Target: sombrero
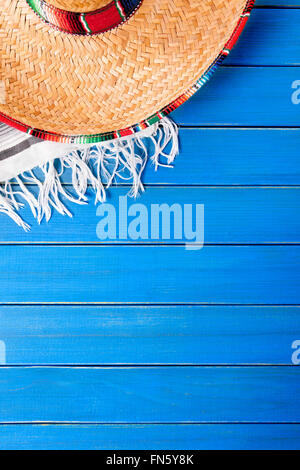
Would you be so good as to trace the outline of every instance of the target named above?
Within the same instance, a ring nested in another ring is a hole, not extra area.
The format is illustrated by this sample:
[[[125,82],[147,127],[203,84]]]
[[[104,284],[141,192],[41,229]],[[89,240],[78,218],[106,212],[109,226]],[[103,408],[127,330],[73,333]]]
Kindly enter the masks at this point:
[[[69,198],[85,202],[84,191],[90,181],[98,191],[98,199],[103,200],[105,194],[103,184],[110,184],[123,167],[134,179],[134,194],[141,186],[141,175],[148,153],[158,166],[168,146],[167,164],[173,160],[178,150],[176,127],[167,116],[199,90],[232,49],[247,21],[254,4],[253,0],[132,0],[2,0],[0,15],[0,120],[3,124],[0,128],[0,180],[4,182],[0,190],[0,209],[12,216],[19,224],[24,226],[16,212],[20,206],[12,187],[12,177],[21,185],[27,177],[33,183],[37,177],[32,169],[41,165],[45,176],[38,181],[40,188],[53,186],[52,193],[42,197],[43,203],[23,191],[23,198],[29,200],[40,220],[51,213],[50,207],[54,206],[64,213],[64,204],[58,199],[54,204],[51,198],[57,192],[66,195],[58,179],[62,170],[53,159],[60,158],[60,167],[70,166],[76,174],[74,189],[78,197],[68,194]],[[10,149],[13,142],[17,148],[15,153]],[[150,150],[144,139],[151,140]]]

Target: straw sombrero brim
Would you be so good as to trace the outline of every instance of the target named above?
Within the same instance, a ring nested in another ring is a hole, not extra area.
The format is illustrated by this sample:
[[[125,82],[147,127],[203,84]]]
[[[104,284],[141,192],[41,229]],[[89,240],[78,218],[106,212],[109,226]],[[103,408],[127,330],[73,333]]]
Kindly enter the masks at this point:
[[[152,124],[178,107],[197,91],[232,48],[243,28],[254,4],[254,0],[144,0],[135,15],[120,27],[96,36],[79,36],[63,33],[42,22],[24,0],[3,0],[3,4],[0,13],[0,80],[5,86],[5,100],[0,101],[0,120],[19,129],[48,140],[87,143],[110,139],[131,133]]]

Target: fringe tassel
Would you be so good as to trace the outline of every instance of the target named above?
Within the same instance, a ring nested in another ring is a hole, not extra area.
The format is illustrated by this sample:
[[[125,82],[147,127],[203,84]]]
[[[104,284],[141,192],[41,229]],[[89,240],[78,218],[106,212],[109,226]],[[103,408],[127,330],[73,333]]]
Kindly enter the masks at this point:
[[[30,227],[18,213],[24,204],[20,202],[20,198],[28,204],[34,216],[40,224],[44,218],[48,223],[54,209],[63,215],[73,216],[61,199],[65,198],[72,203],[81,204],[88,204],[87,190],[90,186],[95,194],[95,204],[106,201],[106,189],[110,187],[115,180],[131,181],[132,185],[129,195],[135,197],[144,190],[142,175],[148,160],[152,161],[156,170],[161,166],[170,167],[179,151],[178,132],[177,126],[168,118],[164,118],[157,124],[146,130],[129,137],[109,142],[103,142],[88,148],[77,149],[64,157],[48,162],[40,168],[28,171],[5,183],[0,184],[0,212],[7,215],[26,231],[30,231]],[[68,191],[62,184],[62,176],[66,170],[71,170],[72,178],[72,192]],[[150,156],[149,144],[153,152]],[[34,185],[35,191],[29,186]],[[167,160],[164,164],[161,159]]]

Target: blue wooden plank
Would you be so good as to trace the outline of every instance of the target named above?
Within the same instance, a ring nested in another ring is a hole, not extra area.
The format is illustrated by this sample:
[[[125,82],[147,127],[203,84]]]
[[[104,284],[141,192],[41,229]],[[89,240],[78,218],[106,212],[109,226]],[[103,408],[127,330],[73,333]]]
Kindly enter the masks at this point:
[[[86,302],[117,303],[181,303],[300,304],[300,246],[209,246],[197,251],[187,251],[181,246],[142,247],[122,246],[79,247],[73,246],[45,246],[1,246],[0,251],[0,265],[1,273],[0,295],[1,303]]]
[[[137,203],[145,213],[144,228],[151,227],[151,216],[154,205],[167,204],[170,208],[176,203],[182,216],[182,221],[180,225],[182,232],[182,237],[178,238],[174,230],[170,230],[170,237],[164,238],[162,233],[159,240],[151,238],[149,229],[144,233],[138,241],[145,243],[184,243],[190,240],[185,236],[184,223],[185,204],[194,207],[194,221],[196,217],[196,204],[203,204],[205,217],[205,243],[300,243],[300,221],[298,215],[300,211],[300,188],[242,188],[236,187],[224,188],[220,187],[214,188],[182,187],[180,188],[149,188],[143,196],[137,200],[128,197],[126,213],[130,214]],[[29,234],[16,227],[15,223],[5,216],[0,217],[0,243],[7,242],[76,242],[113,243],[124,242],[129,244],[138,243],[136,239],[120,236],[120,229],[119,218],[123,201],[128,192],[127,188],[113,188],[110,192],[109,202],[116,214],[116,232],[104,241],[100,240],[97,228],[104,216],[107,217],[107,212],[98,213],[98,208],[92,203],[88,206],[80,206],[66,205],[75,213],[75,219],[64,217],[57,213],[49,225],[45,222],[40,226],[35,222],[29,208],[21,212],[25,220],[32,222],[32,228]],[[137,217],[128,215],[128,224]]]
[[[131,423],[232,422],[255,422],[259,423],[274,422],[300,422],[300,408],[298,398],[300,391],[300,367],[189,367],[83,368],[37,368],[0,368],[0,421],[4,423],[11,422],[42,422]]]
[[[175,161],[173,169],[161,167],[156,172],[152,164],[147,165],[143,179],[145,184],[150,185],[282,185],[294,185],[300,184],[299,150],[300,140],[298,129],[273,129],[255,128],[251,129],[235,128],[204,128],[200,129],[194,128],[180,128],[180,153]],[[62,180],[66,183],[71,183],[71,173],[66,171]],[[116,180],[119,186],[125,183],[122,179]]]
[[[179,133],[180,139],[180,154],[176,159],[172,170],[162,167],[156,172],[151,164],[146,167],[144,178],[145,184],[210,185],[280,185],[300,184],[299,156],[299,129],[254,128],[250,129],[240,128],[181,128]],[[65,183],[71,182],[70,174],[66,174]]]
[[[141,364],[292,364],[292,354],[296,351],[291,347],[295,340],[300,337],[300,307],[243,307],[221,306],[217,307],[191,306],[148,307],[84,306],[46,306],[13,306],[7,307],[1,306],[0,311],[0,338],[6,349],[6,364],[30,365],[53,364]]]
[[[179,124],[192,126],[197,125],[211,126],[224,125],[229,126],[233,125],[240,126],[300,126],[299,105],[293,103],[300,103],[299,81],[299,71],[297,67],[224,67],[219,69],[208,83],[186,103],[175,111],[172,116]]]
[[[292,7],[300,7],[300,3],[299,0],[256,0],[255,4],[255,8],[258,7],[266,6],[267,7],[277,7],[275,8],[281,7],[285,8]]]
[[[161,167],[155,172],[153,165],[149,163],[146,168],[143,179],[145,185],[282,185],[296,185],[300,183],[299,155],[299,129],[255,128],[194,128],[181,128],[179,132],[180,140],[180,153],[176,158],[173,169]],[[72,176],[70,171],[65,171],[62,177],[63,182],[69,185],[72,181]],[[124,180],[118,178],[117,182],[118,186],[124,186]]]
[[[197,425],[190,425],[6,425],[0,426],[0,449],[6,450],[132,450],[132,446],[137,450],[196,450],[298,450],[300,445],[300,425],[278,424],[259,425],[255,424],[213,424]]]
[[[300,13],[299,9],[272,9],[255,9],[252,13],[245,29],[239,40],[238,45],[234,48],[225,64],[254,65],[300,65],[300,46],[298,38],[298,26],[300,18]]]

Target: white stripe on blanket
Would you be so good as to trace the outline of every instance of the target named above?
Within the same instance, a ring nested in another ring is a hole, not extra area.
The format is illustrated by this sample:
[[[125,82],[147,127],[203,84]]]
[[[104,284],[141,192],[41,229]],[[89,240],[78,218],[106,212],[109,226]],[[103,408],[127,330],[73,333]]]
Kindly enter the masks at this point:
[[[4,124],[0,123],[0,182],[5,182],[25,172],[54,159],[63,157],[75,150],[87,147],[83,145],[82,146],[49,142],[40,139],[36,139],[22,132],[12,128]]]

